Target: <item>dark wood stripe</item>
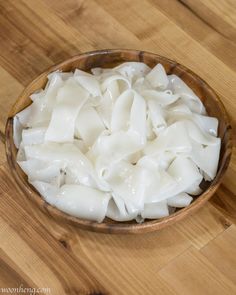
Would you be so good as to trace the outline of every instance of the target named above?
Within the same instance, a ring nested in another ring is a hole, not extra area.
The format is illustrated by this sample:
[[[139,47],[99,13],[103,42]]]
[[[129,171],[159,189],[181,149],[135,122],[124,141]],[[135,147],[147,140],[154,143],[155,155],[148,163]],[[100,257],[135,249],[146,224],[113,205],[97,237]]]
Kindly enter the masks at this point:
[[[185,1],[183,0],[176,0],[186,8],[199,19],[205,24],[209,27],[214,31],[221,35],[222,37],[226,39],[230,42],[234,43],[229,37],[219,30],[209,22],[196,12],[189,4],[185,3]],[[201,5],[200,3],[199,5]]]

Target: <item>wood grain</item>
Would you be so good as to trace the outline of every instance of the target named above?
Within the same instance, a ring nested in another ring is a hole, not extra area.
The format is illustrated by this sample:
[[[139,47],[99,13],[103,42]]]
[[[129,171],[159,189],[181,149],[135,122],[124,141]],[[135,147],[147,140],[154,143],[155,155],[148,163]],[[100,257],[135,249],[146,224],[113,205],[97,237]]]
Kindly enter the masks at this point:
[[[230,166],[218,191],[207,205],[192,216],[169,228],[156,233],[134,236],[113,236],[86,232],[54,220],[39,210],[36,205],[17,189],[7,167],[4,151],[4,127],[7,113],[25,85],[48,67],[80,52],[98,49],[123,47],[151,51],[171,58],[185,65],[198,74],[213,87],[222,99],[235,127],[236,100],[235,49],[236,38],[235,21],[235,0],[209,0],[204,1],[182,0],[145,0],[139,1],[89,0],[48,1],[44,0],[0,1],[0,195],[0,287],[15,287],[21,284],[32,287],[51,287],[51,294],[177,294],[236,294],[235,279],[235,261],[233,255],[236,244],[235,238],[236,204],[236,152],[234,151]]]

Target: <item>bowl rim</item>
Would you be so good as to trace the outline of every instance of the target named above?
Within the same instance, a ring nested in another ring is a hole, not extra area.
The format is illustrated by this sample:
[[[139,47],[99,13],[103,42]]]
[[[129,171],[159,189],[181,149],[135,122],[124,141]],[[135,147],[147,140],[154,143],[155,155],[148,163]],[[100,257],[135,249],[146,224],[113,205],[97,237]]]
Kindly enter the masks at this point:
[[[232,149],[233,145],[232,140],[232,129],[229,117],[223,103],[212,87],[199,76],[187,67],[173,60],[157,54],[145,51],[130,49],[104,49],[102,50],[96,50],[77,54],[63,61],[53,65],[48,68],[30,82],[23,90],[13,105],[9,113],[5,128],[5,149],[8,163],[12,175],[17,185],[23,193],[30,197],[30,199],[36,202],[42,210],[52,217],[58,220],[60,219],[66,221],[71,224],[76,225],[82,229],[105,233],[131,234],[144,233],[158,230],[174,223],[193,213],[201,207],[215,192],[219,186],[226,171],[229,165],[232,153]],[[25,96],[29,96],[28,90],[32,85],[43,77],[63,66],[79,59],[81,59],[95,55],[101,55],[116,53],[125,53],[133,53],[141,55],[146,54],[176,65],[184,71],[188,71],[191,75],[196,77],[204,85],[211,91],[220,107],[227,127],[228,139],[228,145],[229,153],[227,158],[223,165],[218,169],[215,177],[208,188],[193,202],[190,205],[175,212],[166,217],[152,220],[147,220],[142,223],[134,223],[118,222],[110,223],[104,222],[100,223],[72,216],[47,203],[34,188],[19,175],[16,168],[18,165],[16,161],[14,161],[13,151],[14,145],[13,140],[13,114],[16,106],[20,98]]]

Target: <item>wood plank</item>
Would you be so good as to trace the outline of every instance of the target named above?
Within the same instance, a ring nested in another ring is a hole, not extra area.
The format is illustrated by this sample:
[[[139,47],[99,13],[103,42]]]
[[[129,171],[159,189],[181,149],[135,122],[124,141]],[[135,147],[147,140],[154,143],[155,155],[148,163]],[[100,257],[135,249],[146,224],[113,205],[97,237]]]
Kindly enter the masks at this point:
[[[17,188],[7,166],[4,148],[4,128],[7,112],[23,87],[47,67],[77,53],[95,49],[120,47],[140,49],[155,52],[174,59],[190,68],[201,76],[215,89],[222,99],[232,119],[234,128],[236,107],[235,100],[235,74],[236,4],[234,0],[217,1],[213,0],[163,0],[121,1],[107,0],[78,0],[58,1],[34,0],[8,1],[0,0],[0,193],[0,287],[11,287],[22,283],[26,287],[51,287],[51,294],[117,294],[198,294],[236,294],[235,284],[236,278],[235,242],[236,202],[235,194],[236,188],[236,151],[222,185],[210,202],[192,216],[162,231],[139,236],[105,235],[82,231],[51,218],[44,213]]]
[[[192,245],[199,249],[203,247],[216,236],[221,233],[231,225],[231,222],[225,218],[223,214],[222,214],[213,206],[208,202],[203,206],[203,207],[194,214],[183,220],[175,224],[175,228],[187,239],[192,243]]]
[[[196,5],[196,2],[192,0],[183,0],[183,2],[187,5],[191,5],[198,13],[204,15],[202,16],[209,15],[210,15],[209,22],[211,22],[211,25],[220,31],[224,32],[228,37],[235,40],[236,36],[236,33],[234,29],[236,28],[236,9],[235,2],[232,0],[221,1],[209,0],[208,1],[200,0],[200,5]],[[224,15],[224,17],[221,16]]]
[[[81,50],[88,50],[92,48],[89,44],[88,40],[77,32],[76,33],[67,28],[66,24],[62,22],[52,14],[45,10],[42,14],[44,17],[42,18],[37,15],[37,7],[29,7],[21,1],[9,1],[7,5],[2,1],[0,5],[1,12],[0,17],[0,41],[2,45],[0,55],[0,64],[13,76],[24,85],[28,84],[31,80],[48,67],[53,64],[63,60],[69,56],[77,53]],[[11,21],[15,18],[15,22]],[[76,45],[80,44],[80,48]],[[37,2],[33,5],[36,6]]]
[[[68,237],[67,244],[75,256],[82,256],[86,262],[90,269],[111,293],[114,287],[118,294],[155,294],[159,289],[163,289],[163,294],[170,292],[158,279],[157,272],[161,268],[189,247],[190,243],[186,240],[171,227],[162,231],[141,235],[134,236],[116,235],[107,235],[80,231],[76,238]],[[112,268],[108,267],[112,264]],[[105,271],[109,268],[109,272]]]
[[[42,227],[40,223],[36,223],[29,214],[25,214],[23,209],[15,202],[11,198],[7,193],[0,195],[1,204],[0,211],[0,232],[1,248],[6,252],[11,259],[17,263],[32,280],[37,286],[53,286],[55,294],[62,294],[66,293],[73,294],[95,292],[105,292],[104,287],[88,272],[87,267],[80,262],[73,256]],[[14,220],[9,216],[14,215]]]
[[[208,261],[206,257],[199,253],[196,249],[192,248],[180,255],[175,260],[159,271],[159,275],[174,289],[177,294],[184,295],[197,295],[201,294],[208,295],[219,295],[226,294],[230,295],[235,294],[236,290],[236,285],[231,282],[227,277]]]
[[[1,100],[0,104],[1,108],[0,117],[0,129],[1,133],[4,133],[6,119],[9,111],[11,107],[16,100],[21,91],[23,90],[23,86],[6,71],[1,67],[0,68],[0,94]]]
[[[4,144],[5,138],[4,140],[4,135],[0,133],[0,165],[1,165],[6,162],[5,146]]]
[[[0,247],[0,292],[3,293],[1,290],[3,289],[1,288],[16,288],[21,286],[25,288],[33,288],[37,287],[35,284],[19,267],[8,255],[6,251],[5,253]]]
[[[88,1],[82,1],[70,0],[66,2],[60,1],[55,0],[49,1],[42,0],[45,4],[61,18],[65,23],[69,24],[79,32],[86,32],[86,36],[91,40],[96,40],[97,41],[93,44],[95,48],[141,48],[142,46],[139,39],[127,29],[121,23],[117,21],[109,14],[104,11],[102,7],[92,0]],[[38,1],[38,5],[41,6],[40,1]],[[95,9],[96,14],[92,13]],[[90,29],[92,26],[92,30]]]
[[[62,247],[85,266],[90,269],[91,276],[94,276],[109,292],[119,294],[135,294],[148,291],[151,294],[159,290],[161,294],[175,294],[156,274],[158,270],[178,255],[190,247],[190,243],[186,240],[176,231],[172,228],[155,233],[143,235],[133,236],[119,235],[110,235],[86,232],[59,222],[57,222],[42,212],[19,191],[16,189],[14,184],[9,176],[6,168],[3,165],[0,169],[0,178],[4,177],[4,183],[8,186],[3,189],[8,193],[2,192],[2,195],[8,198],[8,203],[11,208],[19,207],[24,208],[20,216],[16,209],[15,219],[22,218],[27,220],[29,215],[34,220],[33,225],[41,228],[42,232],[46,231],[45,236],[49,232]],[[32,236],[36,238],[33,231]],[[24,263],[20,260],[19,264]],[[112,265],[112,269],[108,266]],[[19,240],[16,244],[19,245]],[[106,271],[109,268],[109,273]],[[131,280],[134,283],[130,284]]]
[[[236,226],[232,225],[226,230],[221,234],[211,241],[203,248],[199,251],[214,265],[226,276],[234,283],[236,282]]]
[[[149,47],[149,50],[170,57],[185,65],[197,73],[204,79],[217,91],[224,102],[234,124],[235,126],[235,118],[236,106],[233,102],[232,97],[234,97],[235,89],[235,73],[222,62],[177,26],[158,10],[153,7],[149,2],[145,1],[130,2],[127,0],[118,1],[100,0],[96,0],[104,9],[138,37],[145,45]],[[212,73],[217,73],[217,75],[212,75]]]
[[[229,168],[227,171],[223,181],[223,183],[217,191],[213,198],[211,199],[211,203],[220,211],[225,215],[227,219],[236,224],[236,181],[235,183],[236,175],[236,149],[234,148]]]
[[[229,67],[235,70],[236,66],[235,54],[236,46],[234,42],[236,39],[235,29],[234,31],[231,26],[227,25],[227,23],[224,24],[225,29],[223,31],[221,25],[219,32],[212,23],[213,18],[218,23],[218,16],[216,20],[212,14],[212,9],[208,8],[198,5],[198,12],[193,7],[194,1],[189,2],[184,1],[170,0],[149,0],[155,7],[164,13],[164,14],[189,35],[199,42],[203,46],[207,49],[219,59],[225,63]],[[218,1],[223,6],[227,5],[225,1]],[[208,2],[204,1],[203,5],[208,5],[209,1]],[[228,34],[229,31],[232,32],[230,37]],[[208,9],[207,13],[201,13]],[[201,10],[199,13],[199,7],[201,6]]]

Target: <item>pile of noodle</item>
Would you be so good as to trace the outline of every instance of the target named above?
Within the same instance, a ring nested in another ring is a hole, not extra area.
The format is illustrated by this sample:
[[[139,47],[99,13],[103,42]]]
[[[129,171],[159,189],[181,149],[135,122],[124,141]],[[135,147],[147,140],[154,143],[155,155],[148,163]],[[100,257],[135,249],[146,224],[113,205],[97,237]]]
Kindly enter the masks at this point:
[[[31,95],[32,104],[14,116],[14,141],[18,150],[17,161],[21,168],[27,175],[29,181],[47,202],[68,214],[101,223],[106,216],[117,221],[126,221],[134,219],[141,223],[144,219],[155,219],[167,216],[177,208],[189,206],[195,195],[201,194],[200,184],[203,180],[210,181],[215,177],[218,165],[221,141],[217,136],[218,119],[208,116],[201,101],[191,89],[177,75],[167,75],[162,65],[158,64],[152,69],[143,63],[128,62],[111,69],[93,68],[90,74],[77,69],[73,73],[54,72],[49,75],[46,87]]]

